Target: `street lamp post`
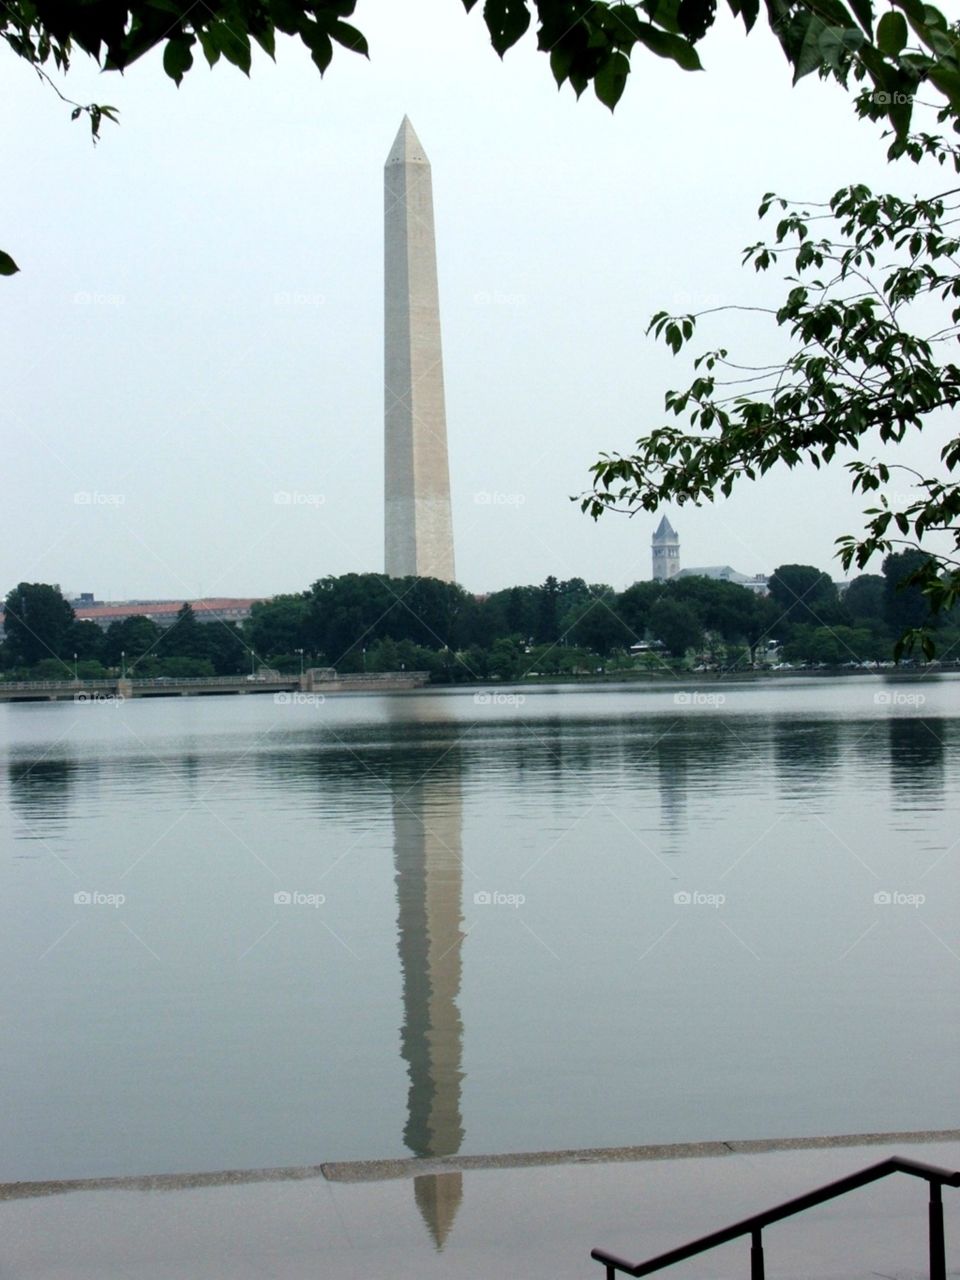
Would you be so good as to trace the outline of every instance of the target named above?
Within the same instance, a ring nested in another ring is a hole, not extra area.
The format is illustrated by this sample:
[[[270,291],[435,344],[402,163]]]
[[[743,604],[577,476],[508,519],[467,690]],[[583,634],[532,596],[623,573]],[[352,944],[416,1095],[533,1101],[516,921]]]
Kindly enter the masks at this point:
[[[299,654],[300,660],[300,676],[302,680],[304,673],[304,648],[299,648],[294,651]]]
[[[74,682],[78,682],[77,663],[77,655],[75,652],[73,655],[73,660],[74,670],[73,674],[74,678]]]
[[[122,677],[125,681],[126,677],[125,651],[121,651]]]

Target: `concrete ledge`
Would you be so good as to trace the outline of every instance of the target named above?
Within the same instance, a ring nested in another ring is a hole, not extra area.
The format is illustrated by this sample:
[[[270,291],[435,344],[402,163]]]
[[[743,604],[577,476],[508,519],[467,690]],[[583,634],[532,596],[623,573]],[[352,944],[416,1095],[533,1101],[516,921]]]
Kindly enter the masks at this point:
[[[615,1163],[703,1158],[780,1151],[960,1141],[960,1130],[884,1133],[673,1144],[474,1156],[457,1155],[433,1158],[414,1158],[394,1160],[325,1163],[320,1167],[329,1181],[358,1182],[417,1177],[423,1174],[488,1169],[504,1169],[590,1163]]]
[[[0,1183],[0,1201],[82,1192],[114,1190],[154,1192],[263,1183],[294,1182],[320,1178],[339,1183],[367,1183],[418,1177],[428,1174],[584,1164],[607,1164],[694,1159],[784,1151],[960,1142],[960,1130],[939,1130],[652,1145],[616,1148],[568,1149],[555,1151],[324,1163],[320,1165],[54,1181]]]

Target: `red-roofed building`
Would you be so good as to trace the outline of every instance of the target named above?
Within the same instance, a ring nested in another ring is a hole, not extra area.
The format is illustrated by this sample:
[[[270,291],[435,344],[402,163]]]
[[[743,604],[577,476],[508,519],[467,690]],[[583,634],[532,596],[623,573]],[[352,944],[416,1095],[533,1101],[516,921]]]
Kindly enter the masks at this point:
[[[112,622],[120,622],[132,616],[144,616],[163,628],[172,625],[184,602],[178,601],[133,601],[102,603],[73,602],[77,621],[92,621],[105,630]],[[268,598],[258,597],[254,598],[209,598],[188,601],[198,621],[204,623],[221,621],[241,623],[250,616],[252,604]]]

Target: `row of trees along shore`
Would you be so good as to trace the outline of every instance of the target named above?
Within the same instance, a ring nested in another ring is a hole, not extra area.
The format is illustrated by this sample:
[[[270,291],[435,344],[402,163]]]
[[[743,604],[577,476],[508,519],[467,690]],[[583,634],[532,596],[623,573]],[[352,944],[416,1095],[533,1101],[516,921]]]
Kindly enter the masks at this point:
[[[933,623],[941,662],[960,658],[960,607],[928,617],[928,601],[917,586],[901,586],[919,552],[888,555],[881,574],[861,574],[841,593],[827,575],[811,565],[782,565],[772,574],[768,597],[736,584],[691,575],[666,583],[642,581],[619,593],[610,586],[549,577],[540,586],[515,586],[476,598],[457,585],[430,579],[390,579],[373,573],[321,578],[303,593],[281,595],[255,605],[243,625],[224,622],[201,623],[186,602],[170,627],[162,628],[145,616],[132,616],[103,628],[80,619],[55,585],[21,583],[5,597],[5,638],[0,646],[0,670],[4,679],[91,679],[125,671],[132,677],[227,675],[249,673],[263,666],[294,673],[302,666],[332,666],[342,673],[425,669],[436,682],[611,673],[684,671],[704,665],[736,670],[775,661],[831,667],[891,661],[897,638],[907,629]]]

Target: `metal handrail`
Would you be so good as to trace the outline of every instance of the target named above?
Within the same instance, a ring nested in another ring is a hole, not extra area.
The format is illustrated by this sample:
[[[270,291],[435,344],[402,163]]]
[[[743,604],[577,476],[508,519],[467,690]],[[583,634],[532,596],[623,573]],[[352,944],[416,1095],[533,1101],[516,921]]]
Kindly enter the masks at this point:
[[[827,1184],[788,1201],[640,1263],[633,1263],[599,1248],[591,1250],[591,1257],[605,1266],[607,1280],[613,1280],[617,1271],[636,1277],[647,1275],[748,1234],[751,1238],[751,1280],[764,1280],[762,1233],[764,1227],[897,1172],[905,1173],[927,1180],[930,1185],[929,1218],[929,1236],[930,1280],[946,1280],[945,1250],[941,1190],[943,1185],[960,1187],[960,1173],[900,1157],[891,1157],[856,1173]]]

